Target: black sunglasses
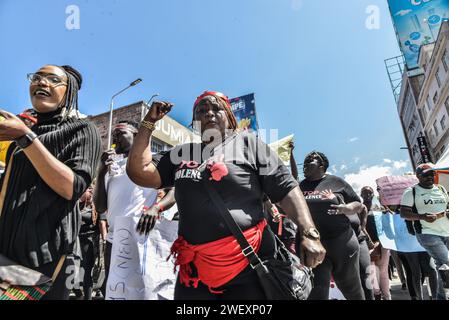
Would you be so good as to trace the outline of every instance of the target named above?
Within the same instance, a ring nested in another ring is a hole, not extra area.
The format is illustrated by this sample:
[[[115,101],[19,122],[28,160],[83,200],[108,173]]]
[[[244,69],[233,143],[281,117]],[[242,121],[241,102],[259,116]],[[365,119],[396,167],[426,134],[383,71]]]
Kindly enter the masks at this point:
[[[421,176],[426,177],[435,176],[435,172],[433,171],[428,171],[430,172],[422,173],[421,172]]]

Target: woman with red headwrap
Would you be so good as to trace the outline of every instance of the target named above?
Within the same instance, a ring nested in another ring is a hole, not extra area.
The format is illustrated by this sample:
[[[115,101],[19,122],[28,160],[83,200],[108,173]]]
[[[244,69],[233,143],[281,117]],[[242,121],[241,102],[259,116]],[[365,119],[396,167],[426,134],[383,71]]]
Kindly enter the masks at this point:
[[[174,186],[179,215],[179,237],[173,245],[172,251],[180,270],[175,290],[175,299],[225,300],[230,299],[266,299],[256,273],[250,266],[239,245],[219,213],[217,206],[209,197],[204,183],[211,183],[225,203],[250,244],[262,259],[273,258],[275,251],[275,241],[263,214],[263,199],[265,193],[273,203],[279,203],[286,213],[298,226],[303,263],[313,268],[324,259],[325,251],[318,238],[309,236],[316,231],[306,204],[296,181],[274,152],[253,134],[248,132],[237,132],[237,124],[227,97],[219,92],[207,91],[196,99],[193,109],[193,126],[201,135],[202,143],[190,143],[178,146],[168,151],[152,156],[150,147],[152,133],[155,127],[155,122],[161,119],[170,111],[172,104],[165,102],[154,102],[140,127],[129,157],[127,168],[128,175],[136,184],[157,189]]]

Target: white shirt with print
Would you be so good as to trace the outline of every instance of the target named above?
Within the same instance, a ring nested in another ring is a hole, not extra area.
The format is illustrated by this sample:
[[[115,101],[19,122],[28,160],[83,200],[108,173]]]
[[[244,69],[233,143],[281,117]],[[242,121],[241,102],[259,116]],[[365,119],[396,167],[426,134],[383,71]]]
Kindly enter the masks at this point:
[[[404,192],[401,201],[401,205],[411,207],[415,204],[418,214],[435,214],[443,212],[447,209],[449,198],[447,192],[444,187],[435,185],[430,189],[424,188],[416,184],[415,189],[415,201],[413,201],[413,194],[412,187],[407,188]],[[422,234],[428,234],[449,237],[449,219],[445,216],[438,219],[432,223],[427,222],[423,220],[420,220],[422,227]]]

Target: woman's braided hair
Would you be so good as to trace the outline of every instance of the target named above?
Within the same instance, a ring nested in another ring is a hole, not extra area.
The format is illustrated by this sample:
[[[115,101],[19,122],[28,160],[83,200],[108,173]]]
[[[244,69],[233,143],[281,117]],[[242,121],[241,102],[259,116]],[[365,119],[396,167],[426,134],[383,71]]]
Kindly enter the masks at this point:
[[[74,117],[79,118],[78,99],[78,92],[81,88],[82,82],[82,77],[79,71],[78,71],[71,66],[67,65],[59,66],[66,73],[67,79],[67,89],[65,99],[62,104],[62,110],[61,114],[64,120],[70,117]]]

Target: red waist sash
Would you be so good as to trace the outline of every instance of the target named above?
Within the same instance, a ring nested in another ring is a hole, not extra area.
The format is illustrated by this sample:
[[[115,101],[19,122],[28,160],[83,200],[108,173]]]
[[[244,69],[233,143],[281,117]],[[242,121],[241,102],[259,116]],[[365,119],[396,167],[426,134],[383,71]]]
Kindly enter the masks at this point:
[[[232,235],[221,239],[208,243],[197,245],[191,245],[181,236],[174,242],[171,249],[171,253],[175,258],[175,267],[179,266],[179,274],[181,283],[188,287],[192,284],[196,289],[199,281],[207,285],[212,293],[222,293],[211,288],[217,288],[227,283],[245,269],[249,263],[248,259],[243,255],[242,250],[234,236]],[[244,231],[243,234],[253,248],[255,252],[259,251],[262,239],[262,233],[268,222],[264,219],[253,227]],[[197,277],[192,277],[191,261],[197,269]]]

